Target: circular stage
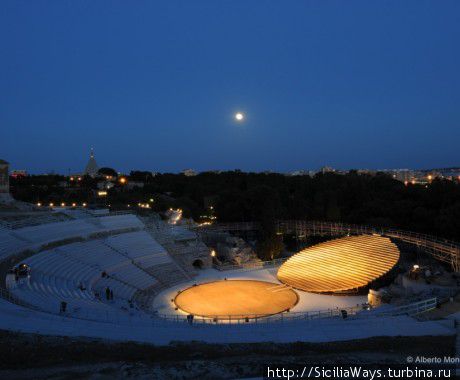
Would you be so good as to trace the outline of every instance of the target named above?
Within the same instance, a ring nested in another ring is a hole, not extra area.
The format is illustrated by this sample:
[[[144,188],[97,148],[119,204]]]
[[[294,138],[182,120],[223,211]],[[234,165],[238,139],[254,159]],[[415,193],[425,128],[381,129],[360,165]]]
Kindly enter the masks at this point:
[[[267,316],[283,312],[295,306],[298,301],[298,297],[297,293],[285,285],[267,282],[251,280],[225,280],[215,282],[205,283],[188,288],[179,293],[174,300],[177,307],[184,312],[198,316],[213,318],[213,317],[228,318],[253,318]]]

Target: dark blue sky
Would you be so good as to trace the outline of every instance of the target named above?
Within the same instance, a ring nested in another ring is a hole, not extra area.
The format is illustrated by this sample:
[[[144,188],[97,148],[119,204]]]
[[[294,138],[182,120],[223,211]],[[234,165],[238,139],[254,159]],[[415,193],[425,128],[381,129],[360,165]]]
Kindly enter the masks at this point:
[[[202,1],[76,1],[2,0],[0,4],[0,157],[11,161],[13,169],[27,169],[32,172],[82,170],[91,147],[95,147],[97,162],[123,171],[134,168],[161,171],[228,169],[289,171],[329,165],[340,168],[434,167],[460,165],[460,1],[324,1],[264,1],[260,0]],[[237,111],[244,111],[248,118],[240,125],[231,117]]]

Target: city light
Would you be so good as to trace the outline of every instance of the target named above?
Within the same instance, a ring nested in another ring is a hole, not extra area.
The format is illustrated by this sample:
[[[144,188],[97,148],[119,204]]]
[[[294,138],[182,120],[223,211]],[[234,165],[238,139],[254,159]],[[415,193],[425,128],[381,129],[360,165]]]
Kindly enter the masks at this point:
[[[125,177],[121,177],[119,180],[120,184],[126,184],[127,183],[127,179]]]
[[[39,202],[37,204],[38,207],[41,207],[42,204]]]
[[[216,256],[216,251],[215,250],[211,250],[211,256],[214,257]]]

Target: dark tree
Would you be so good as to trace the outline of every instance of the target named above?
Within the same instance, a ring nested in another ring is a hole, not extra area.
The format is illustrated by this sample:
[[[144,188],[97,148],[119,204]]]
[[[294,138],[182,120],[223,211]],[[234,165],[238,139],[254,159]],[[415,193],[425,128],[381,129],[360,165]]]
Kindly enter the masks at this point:
[[[107,167],[103,167],[98,170],[98,174],[102,176],[106,176],[117,177],[118,175],[118,174],[115,169]]]

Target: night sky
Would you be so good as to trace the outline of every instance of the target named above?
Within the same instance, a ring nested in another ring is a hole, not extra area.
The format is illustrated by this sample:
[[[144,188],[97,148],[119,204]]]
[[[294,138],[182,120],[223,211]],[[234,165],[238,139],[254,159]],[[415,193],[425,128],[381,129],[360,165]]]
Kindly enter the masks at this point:
[[[338,168],[428,168],[460,165],[460,1],[400,1],[270,1],[254,0],[118,1],[78,0],[73,1],[1,0],[0,6],[0,158],[10,161],[13,169],[26,169],[31,173],[55,171],[63,173],[82,171],[93,146],[98,164],[122,171],[134,169],[176,172],[186,168],[198,170],[239,169],[247,171],[317,169],[325,164]],[[246,115],[244,122],[235,122],[234,115],[238,110]]]

